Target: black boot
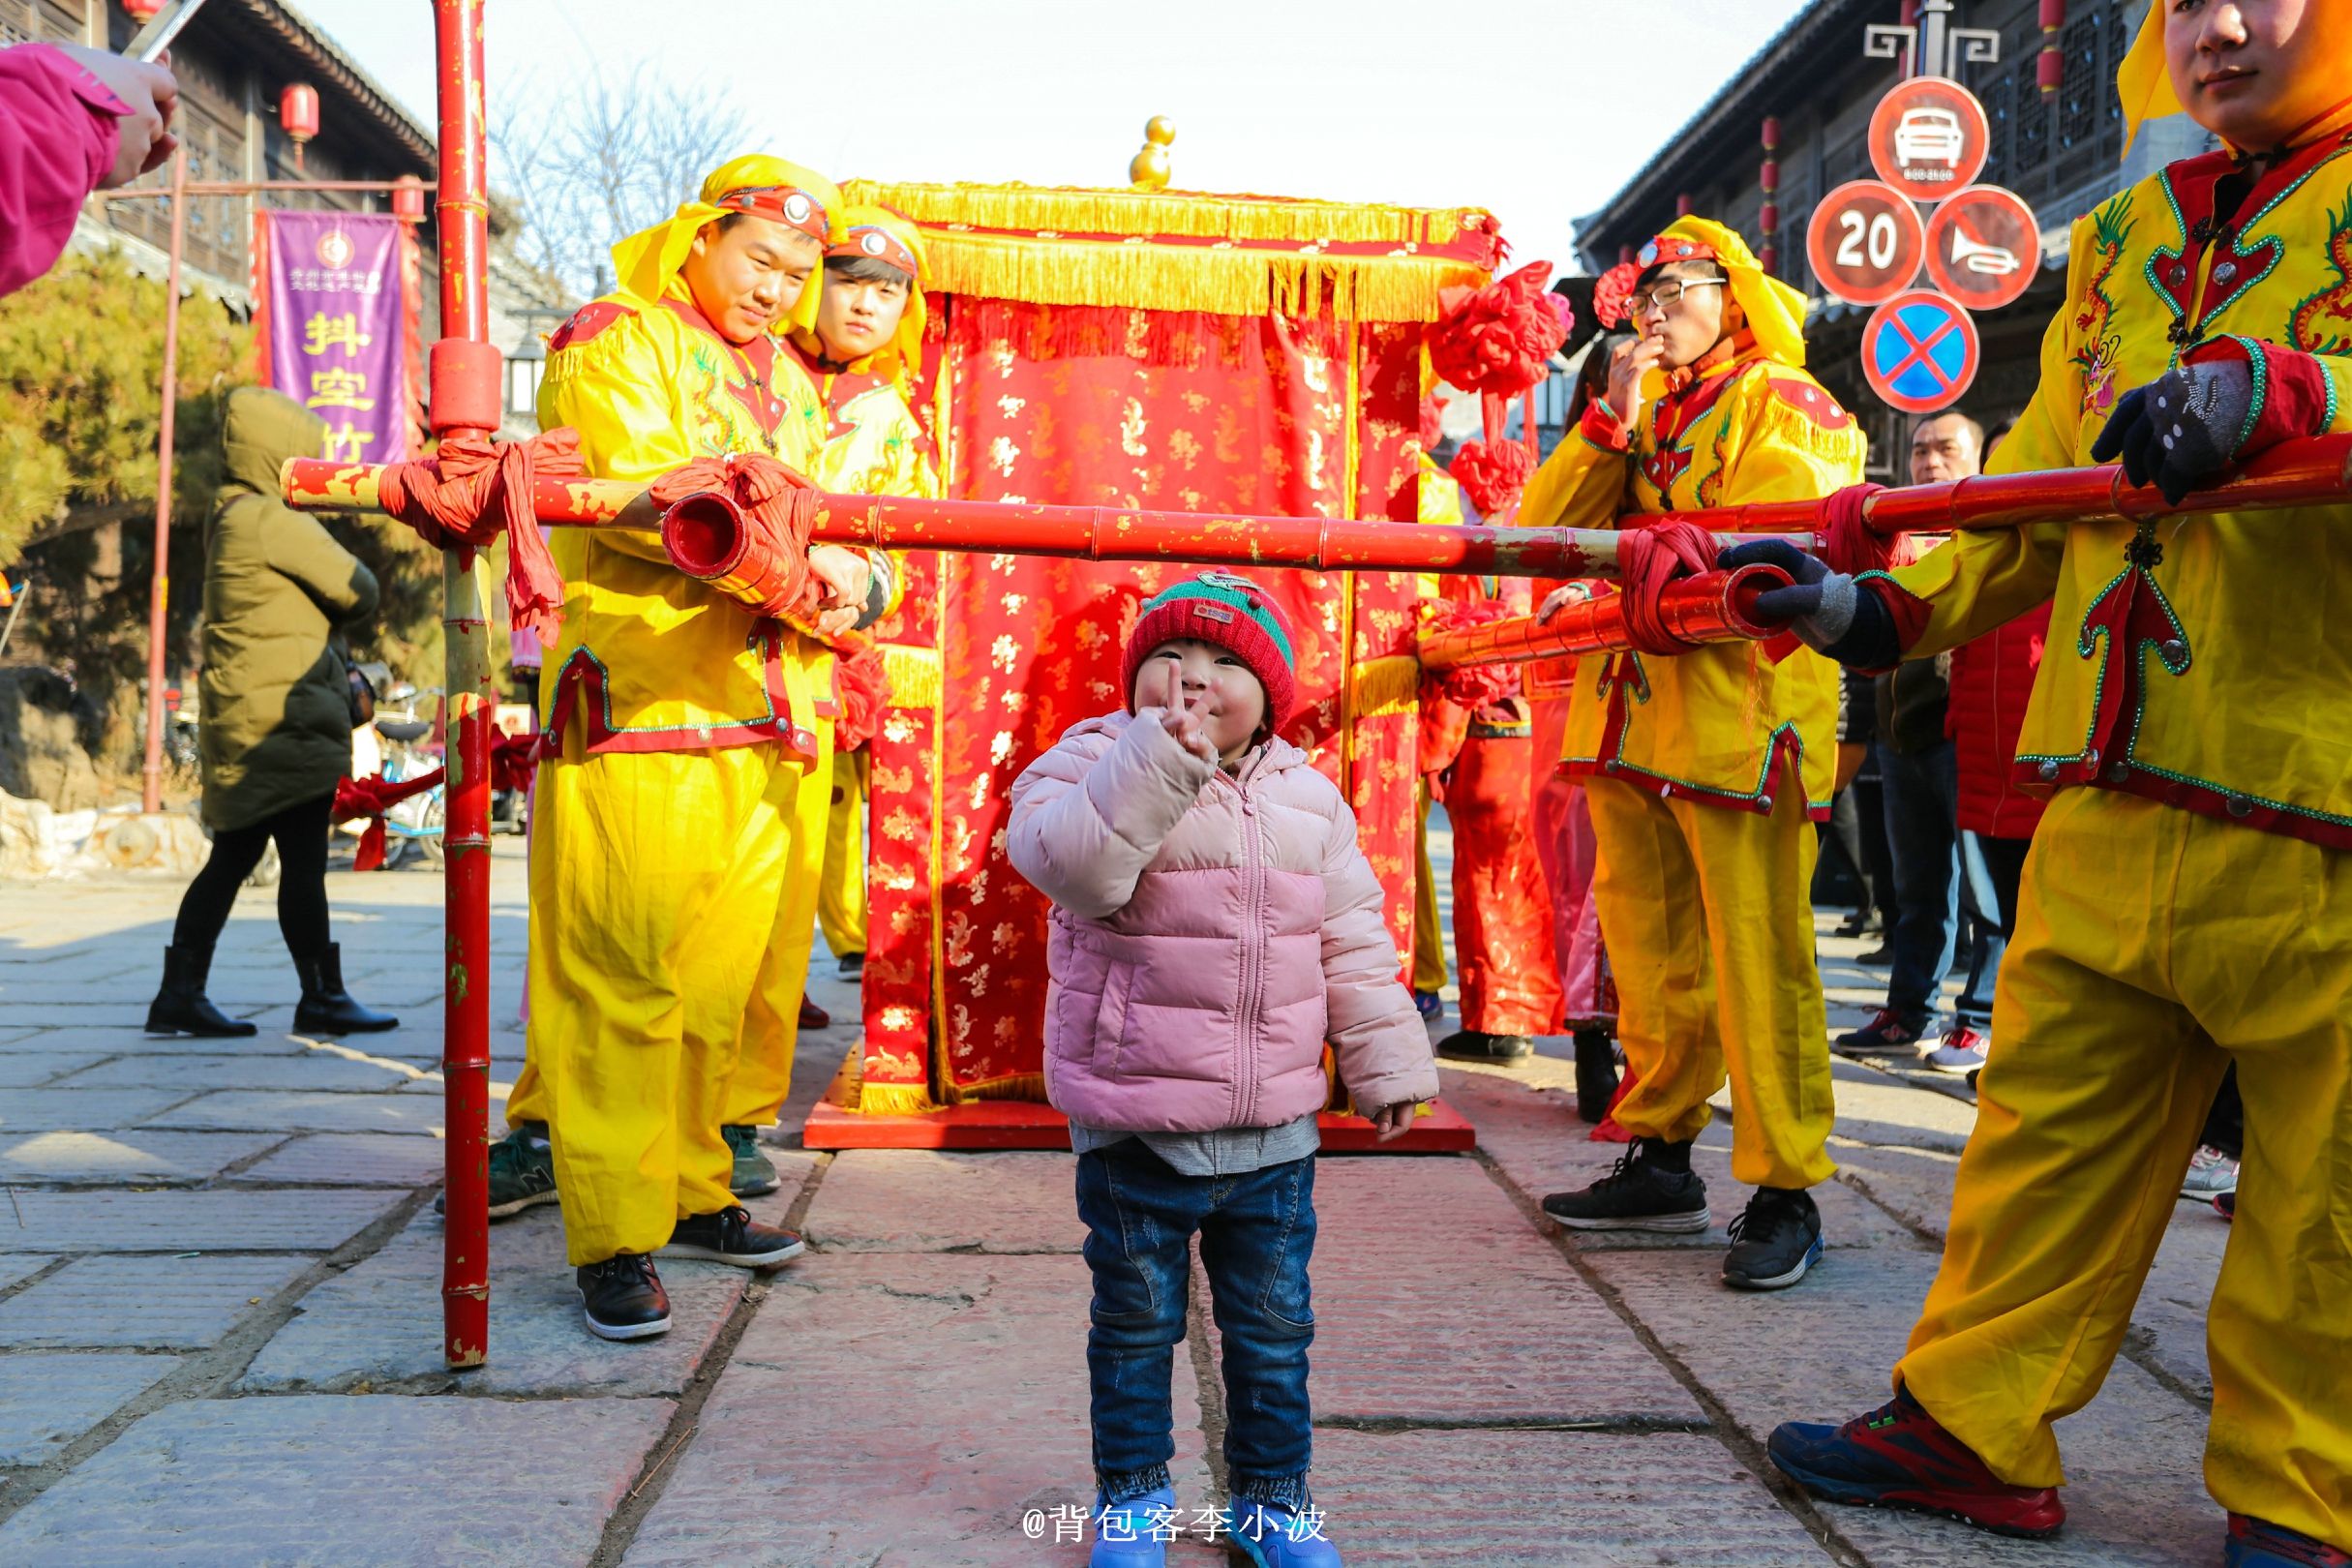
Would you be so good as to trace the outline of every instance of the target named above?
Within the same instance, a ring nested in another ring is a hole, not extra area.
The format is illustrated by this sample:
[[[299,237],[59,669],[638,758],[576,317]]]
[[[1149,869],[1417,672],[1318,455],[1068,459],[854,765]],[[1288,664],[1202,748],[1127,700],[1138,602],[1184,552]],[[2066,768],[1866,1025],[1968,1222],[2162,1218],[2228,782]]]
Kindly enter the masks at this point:
[[[295,1010],[294,1029],[297,1034],[329,1035],[381,1032],[398,1027],[398,1017],[367,1009],[351,998],[345,989],[341,972],[339,945],[329,943],[317,955],[307,958],[297,955],[294,960],[301,984],[301,995]]]
[[[1607,1033],[1597,1030],[1580,1030],[1573,1034],[1579,1116],[1583,1121],[1596,1125],[1605,1120],[1620,1082],[1613,1046]]]
[[[147,1034],[178,1034],[213,1038],[251,1037],[257,1032],[254,1022],[225,1016],[204,994],[213,950],[166,947],[163,983],[149,1010],[145,1026]]]
[[[1530,1037],[1499,1035],[1464,1029],[1457,1032],[1440,1040],[1434,1048],[1436,1054],[1446,1059],[1510,1065],[1523,1061],[1533,1053],[1533,1042]]]

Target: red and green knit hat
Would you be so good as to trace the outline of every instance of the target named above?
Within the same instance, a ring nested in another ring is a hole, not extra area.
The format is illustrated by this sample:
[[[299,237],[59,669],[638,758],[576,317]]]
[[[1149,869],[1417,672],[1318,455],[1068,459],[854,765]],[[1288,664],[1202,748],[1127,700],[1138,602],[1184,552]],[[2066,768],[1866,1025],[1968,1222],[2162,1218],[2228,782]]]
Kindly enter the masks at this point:
[[[1243,661],[1267,693],[1267,728],[1276,730],[1289,717],[1296,694],[1293,643],[1285,618],[1271,597],[1248,579],[1212,571],[1166,589],[1142,605],[1124,655],[1123,684],[1131,706],[1136,676],[1151,649],[1172,639],[1192,639],[1228,649]]]

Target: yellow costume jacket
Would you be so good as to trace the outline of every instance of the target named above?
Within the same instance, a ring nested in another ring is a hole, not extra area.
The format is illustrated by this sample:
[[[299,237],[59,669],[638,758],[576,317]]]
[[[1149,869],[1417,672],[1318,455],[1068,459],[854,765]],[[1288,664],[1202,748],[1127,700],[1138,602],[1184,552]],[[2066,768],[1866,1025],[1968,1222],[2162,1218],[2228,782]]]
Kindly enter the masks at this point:
[[[589,750],[687,750],[781,740],[813,757],[813,718],[831,691],[818,684],[821,648],[674,568],[650,530],[556,529],[552,547],[566,582],[562,629],[548,656],[547,722],[556,730],[578,709]],[[764,451],[807,473],[823,446],[824,417],[817,392],[791,352],[768,338],[739,348],[710,328],[676,280],[658,301],[621,290],[585,306],[552,338],[538,404],[541,428],[574,427],[590,476],[648,482],[693,458]]]
[[[1623,432],[1597,403],[1529,481],[1519,511],[1523,527],[1617,528],[1620,513],[1644,514],[1821,497],[1860,481],[1866,440],[1851,416],[1806,373],[1740,341],[1702,362],[1687,382],[1651,400],[1637,431]],[[1662,659],[1630,652],[1579,660],[1563,760],[1569,773],[1611,777],[1658,794],[1769,814],[1778,760],[1794,755],[1812,815],[1825,817],[1833,788],[1838,674],[1828,661],[1801,648],[1776,660],[1767,645],[1736,642]]]
[[[811,372],[825,414],[824,444],[809,474],[824,490],[838,493],[932,498],[942,494],[933,447],[892,378],[869,372]]]
[[[1915,657],[1964,643],[2045,600],[2054,602],[2050,634],[2019,746],[2018,781],[2031,789],[2093,783],[2338,848],[2352,848],[2352,645],[2340,621],[2352,597],[2352,536],[2342,505],[2173,519],[2140,528],[2124,522],[1971,532],[1880,583]],[[2248,429],[2289,420],[2275,437],[2352,430],[2352,142],[2334,135],[2285,159],[2234,212],[2216,212],[2216,186],[2234,166],[2222,152],[2174,165],[2111,199],[2072,228],[2066,300],[2044,336],[2039,388],[1990,467],[1997,473],[2084,466],[2119,397],[2162,376],[2186,354],[2249,353],[2261,401]]]

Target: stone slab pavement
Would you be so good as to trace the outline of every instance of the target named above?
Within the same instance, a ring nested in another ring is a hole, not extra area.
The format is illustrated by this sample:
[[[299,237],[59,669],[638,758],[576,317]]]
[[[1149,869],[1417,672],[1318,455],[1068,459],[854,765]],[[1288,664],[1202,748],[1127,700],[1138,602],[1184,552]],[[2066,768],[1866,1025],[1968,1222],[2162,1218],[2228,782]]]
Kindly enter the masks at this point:
[[[807,1232],[810,1254],[769,1277],[683,1262],[665,1267],[678,1327],[660,1342],[612,1346],[581,1331],[557,1210],[535,1209],[494,1230],[491,1363],[458,1375],[439,1363],[439,883],[424,873],[332,874],[330,894],[353,991],[406,1014],[398,1032],[338,1042],[290,1033],[293,989],[266,891],[247,892],[221,949],[216,1000],[260,1026],[250,1040],[148,1040],[138,1029],[180,887],[136,879],[0,887],[0,1563],[709,1564],[971,1568],[1083,1562],[1072,1525],[1089,1501],[1085,1274],[1068,1155],[801,1151],[796,1129],[855,1035],[856,997],[820,948],[809,990],[844,1023],[803,1040],[799,1086],[771,1141],[783,1187],[752,1207]],[[2101,1397],[2065,1424],[2073,1520],[2059,1543],[2026,1547],[1917,1517],[1815,1506],[1787,1488],[1761,1456],[1775,1421],[1844,1416],[1879,1402],[1940,1253],[1956,1162],[1975,1118],[1966,1086],[1893,1059],[1837,1065],[1837,1179],[1821,1191],[1829,1259],[1799,1290],[1766,1298],[1728,1293],[1715,1277],[1724,1225],[1740,1207],[1722,1123],[1700,1140],[1717,1225],[1703,1237],[1567,1238],[1539,1218],[1542,1194],[1596,1176],[1620,1153],[1576,1121],[1567,1040],[1513,1070],[1447,1067],[1447,1097],[1479,1130],[1475,1156],[1329,1159],[1317,1168],[1315,1489],[1352,1565],[2184,1565],[2216,1560],[2221,1518],[2197,1470],[2208,1400],[2202,1312],[2228,1230],[2208,1209],[2183,1204]],[[1172,1393],[1183,1533],[1171,1561],[1219,1563],[1225,1399],[1204,1280],[1197,1273]],[[494,856],[493,1085],[501,1098],[520,1063],[524,899],[520,845],[499,839]],[[1857,944],[1823,938],[1834,1027],[1858,1022],[1884,978],[1853,963]]]

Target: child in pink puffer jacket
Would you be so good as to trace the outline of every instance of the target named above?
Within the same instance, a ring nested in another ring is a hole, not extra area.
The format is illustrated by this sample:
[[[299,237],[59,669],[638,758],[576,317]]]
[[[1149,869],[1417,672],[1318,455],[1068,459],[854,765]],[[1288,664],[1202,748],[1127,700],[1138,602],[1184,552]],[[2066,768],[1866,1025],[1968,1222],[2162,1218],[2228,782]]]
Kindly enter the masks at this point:
[[[1311,1424],[1306,1386],[1316,1116],[1326,1098],[1321,1051],[1332,1045],[1342,1080],[1386,1141],[1438,1087],[1425,1028],[1400,977],[1399,951],[1382,920],[1382,896],[1339,789],[1275,732],[1293,705],[1292,643],[1281,610],[1248,580],[1211,572],[1145,603],[1124,658],[1130,709],[1077,724],[1013,784],[1009,847],[1011,863],[1052,900],[1044,1071],[1049,1101],[1069,1115],[1094,1294],[1088,1352],[1098,1499],[1094,1564],[1161,1564],[1173,1518],[1170,1380],[1174,1346],[1184,1338],[1191,1238],[1197,1232],[1223,1344],[1232,1534],[1261,1566],[1329,1568],[1340,1561],[1307,1497]]]

